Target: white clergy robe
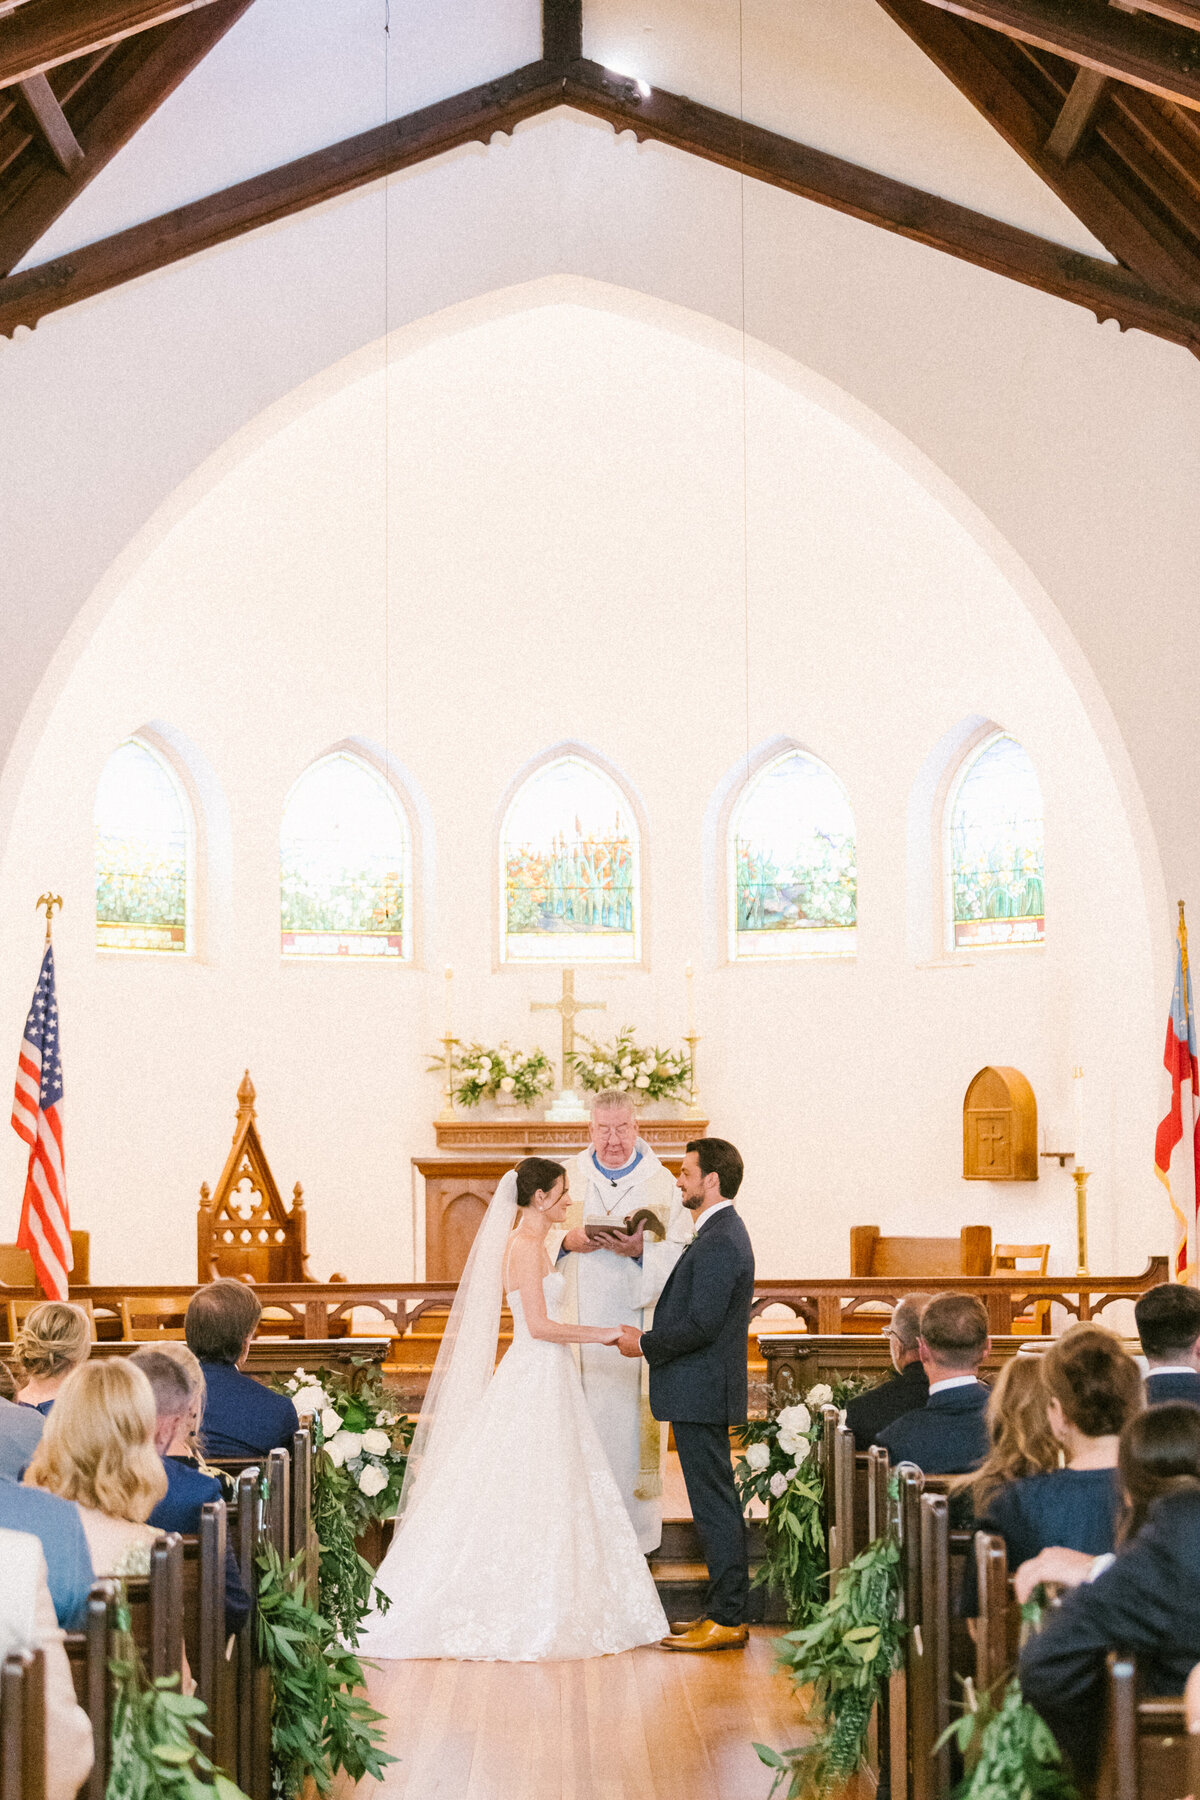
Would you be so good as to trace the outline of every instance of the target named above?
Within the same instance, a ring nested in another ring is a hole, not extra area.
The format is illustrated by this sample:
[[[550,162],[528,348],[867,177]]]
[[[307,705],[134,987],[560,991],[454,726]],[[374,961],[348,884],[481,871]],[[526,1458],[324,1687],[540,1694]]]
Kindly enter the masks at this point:
[[[591,1146],[566,1163],[572,1205],[564,1230],[606,1216],[620,1221],[643,1206],[655,1211],[667,1230],[662,1241],[645,1232],[640,1262],[604,1249],[564,1255],[560,1264],[567,1276],[565,1317],[580,1324],[650,1326],[653,1307],[693,1229],[672,1177],[646,1141],[637,1139],[642,1158],[631,1173],[615,1182],[596,1167]],[[661,1540],[661,1469],[664,1433],[649,1411],[647,1367],[643,1361],[623,1357],[610,1346],[578,1345],[580,1373],[587,1403],[644,1553],[657,1548]]]

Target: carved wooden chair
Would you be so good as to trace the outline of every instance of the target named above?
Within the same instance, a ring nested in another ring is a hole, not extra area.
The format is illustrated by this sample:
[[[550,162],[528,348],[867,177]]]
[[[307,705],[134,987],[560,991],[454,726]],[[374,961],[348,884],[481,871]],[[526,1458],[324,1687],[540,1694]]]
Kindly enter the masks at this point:
[[[990,1274],[996,1275],[1014,1272],[1037,1276],[1045,1276],[1047,1272],[1049,1243],[1035,1244],[997,1244],[992,1251]],[[1047,1335],[1050,1330],[1050,1300],[1034,1302],[1019,1315],[1014,1317],[1011,1328],[1014,1335]]]
[[[28,1251],[14,1243],[0,1244],[0,1287],[38,1288],[32,1257]],[[90,1283],[90,1232],[73,1230],[70,1234],[73,1254],[72,1285],[87,1287]]]

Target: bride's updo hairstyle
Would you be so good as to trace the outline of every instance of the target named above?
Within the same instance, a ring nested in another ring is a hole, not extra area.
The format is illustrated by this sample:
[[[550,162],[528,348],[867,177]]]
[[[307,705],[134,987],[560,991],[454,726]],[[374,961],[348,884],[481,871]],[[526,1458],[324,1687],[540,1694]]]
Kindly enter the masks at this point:
[[[523,1160],[516,1168],[517,1186],[517,1205],[521,1208],[527,1208],[537,1192],[549,1193],[558,1181],[564,1177],[565,1171],[561,1164],[545,1158],[531,1157]]]

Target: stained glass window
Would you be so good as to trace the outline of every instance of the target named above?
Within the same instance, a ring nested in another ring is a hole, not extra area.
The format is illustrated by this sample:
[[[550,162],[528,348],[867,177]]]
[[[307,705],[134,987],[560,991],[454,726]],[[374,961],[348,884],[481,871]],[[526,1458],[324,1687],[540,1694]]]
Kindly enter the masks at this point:
[[[739,959],[853,953],[856,937],[857,902],[856,849],[853,817],[843,790],[829,768],[810,755],[793,750],[765,766],[751,782],[735,810],[730,830],[731,954]]]
[[[640,889],[638,832],[628,804],[614,783],[584,759],[570,755],[543,766],[523,785],[510,806],[501,835],[501,955],[506,960],[578,961],[635,960],[640,956]]]
[[[411,853],[406,816],[382,776],[353,756],[339,751],[314,765],[298,780],[286,804],[281,831],[281,946],[283,956],[409,959],[411,955]]]
[[[131,738],[110,755],[98,783],[94,816],[95,841],[97,946],[102,949],[185,953],[189,949],[187,912],[190,842],[189,820],[184,798],[167,764],[141,741]]]
[[[1044,874],[1042,797],[1033,764],[1020,744],[1004,733],[988,739],[967,763],[956,784],[949,806],[948,841],[950,922],[949,941],[952,948],[1037,944],[1044,940]]]

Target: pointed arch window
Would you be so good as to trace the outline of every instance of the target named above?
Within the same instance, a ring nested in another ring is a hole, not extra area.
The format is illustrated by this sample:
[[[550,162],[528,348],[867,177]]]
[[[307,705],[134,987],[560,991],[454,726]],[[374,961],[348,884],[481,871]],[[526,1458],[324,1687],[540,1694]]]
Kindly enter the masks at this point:
[[[946,827],[948,878],[947,938],[950,949],[1039,944],[1044,941],[1044,841],[1042,796],[1034,767],[1024,748],[1011,736],[997,731],[976,748],[961,770],[949,796]]]
[[[641,893],[639,832],[630,803],[613,780],[582,756],[567,755],[544,764],[524,782],[510,804],[503,823],[500,842],[501,958],[507,961],[631,961],[640,958]]]
[[[166,759],[136,736],[119,746],[107,760],[97,787],[94,816],[97,947],[104,950],[186,953],[191,949],[190,912],[194,834],[189,806],[182,787]]]
[[[355,756],[340,750],[318,761],[301,776],[288,797],[281,828],[281,952],[286,957],[412,960],[411,835],[405,810],[382,774]]]
[[[812,755],[794,749],[770,761],[751,780],[733,812],[729,831],[731,956],[738,959],[853,954],[856,942],[857,910],[856,842],[853,816],[844,791],[830,769]]]

